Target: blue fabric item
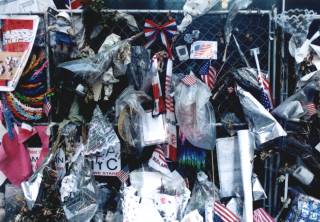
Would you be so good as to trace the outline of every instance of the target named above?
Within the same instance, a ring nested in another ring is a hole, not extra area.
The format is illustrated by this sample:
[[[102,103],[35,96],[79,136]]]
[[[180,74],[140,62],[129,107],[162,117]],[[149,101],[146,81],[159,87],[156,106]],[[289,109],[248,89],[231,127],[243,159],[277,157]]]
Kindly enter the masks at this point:
[[[63,44],[72,45],[73,43],[71,36],[65,33],[61,32],[56,32],[55,36],[56,44],[61,45],[59,44]]]

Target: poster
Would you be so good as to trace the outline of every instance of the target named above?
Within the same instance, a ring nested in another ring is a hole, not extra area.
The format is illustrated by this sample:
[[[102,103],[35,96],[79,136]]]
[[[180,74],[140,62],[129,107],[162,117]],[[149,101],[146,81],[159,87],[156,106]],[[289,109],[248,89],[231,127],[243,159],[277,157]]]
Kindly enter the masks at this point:
[[[121,170],[121,166],[120,145],[119,146],[115,146],[111,147],[106,151],[106,150],[101,153],[97,154],[94,155],[91,160],[91,168],[93,172],[93,175],[98,176],[116,176],[117,173]]]
[[[34,44],[39,22],[39,16],[14,16],[0,15],[0,34],[1,32],[0,41],[0,91],[13,91],[15,88],[26,65]]]
[[[36,164],[40,157],[40,156],[42,149],[43,148],[34,148],[28,147],[29,155],[30,155],[30,159],[32,167],[33,172],[35,172],[36,168]]]

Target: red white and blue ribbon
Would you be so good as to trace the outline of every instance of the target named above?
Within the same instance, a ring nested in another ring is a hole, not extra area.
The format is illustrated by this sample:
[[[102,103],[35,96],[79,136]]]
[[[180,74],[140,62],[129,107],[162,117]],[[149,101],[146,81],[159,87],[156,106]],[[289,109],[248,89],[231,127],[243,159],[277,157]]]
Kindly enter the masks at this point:
[[[177,34],[177,27],[176,20],[173,19],[167,22],[162,25],[159,25],[155,23],[151,20],[146,18],[145,22],[144,27],[145,38],[146,36],[148,43],[144,46],[147,48],[149,47],[160,37],[163,44],[166,48],[170,58],[172,58],[172,44],[171,42],[174,35]]]
[[[153,94],[154,102],[153,116],[156,116],[160,114],[165,112],[165,105],[162,93],[159,76],[158,69],[158,60],[156,55],[154,55],[153,58],[152,67],[155,73],[154,77],[153,75],[152,86],[152,90]]]

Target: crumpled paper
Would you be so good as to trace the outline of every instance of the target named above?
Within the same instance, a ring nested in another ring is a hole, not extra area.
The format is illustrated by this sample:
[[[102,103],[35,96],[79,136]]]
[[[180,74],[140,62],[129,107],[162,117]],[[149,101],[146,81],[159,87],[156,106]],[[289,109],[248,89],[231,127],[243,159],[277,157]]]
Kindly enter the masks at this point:
[[[287,134],[280,124],[276,120],[251,94],[243,89],[239,85],[237,88],[237,92],[244,114],[249,126],[250,131],[254,134],[257,147],[258,147],[262,144],[272,140],[279,137],[287,136]]]

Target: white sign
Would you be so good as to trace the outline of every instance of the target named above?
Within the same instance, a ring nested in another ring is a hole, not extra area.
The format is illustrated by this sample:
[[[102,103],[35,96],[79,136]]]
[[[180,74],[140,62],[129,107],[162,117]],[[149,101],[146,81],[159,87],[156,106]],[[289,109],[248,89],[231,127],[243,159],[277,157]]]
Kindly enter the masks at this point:
[[[111,146],[108,150],[94,156],[91,160],[91,167],[95,176],[116,176],[116,175],[121,169],[120,145],[112,147]]]
[[[36,168],[36,164],[40,157],[40,156],[42,149],[43,148],[31,148],[29,147],[28,149],[30,157],[32,168],[33,172],[35,172]]]
[[[190,55],[190,59],[212,59],[216,60],[217,58],[217,50],[218,52],[217,42],[215,41],[195,41],[191,46]]]

